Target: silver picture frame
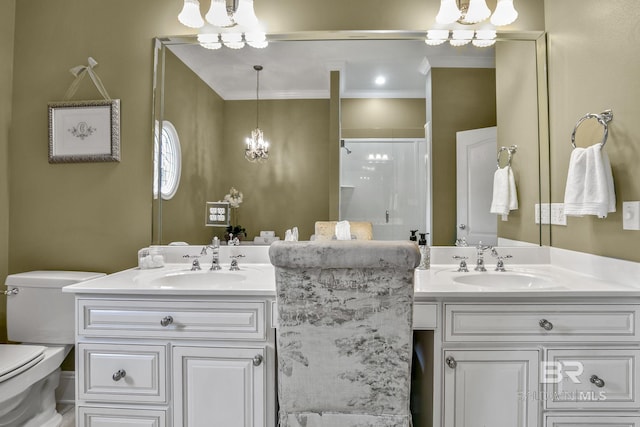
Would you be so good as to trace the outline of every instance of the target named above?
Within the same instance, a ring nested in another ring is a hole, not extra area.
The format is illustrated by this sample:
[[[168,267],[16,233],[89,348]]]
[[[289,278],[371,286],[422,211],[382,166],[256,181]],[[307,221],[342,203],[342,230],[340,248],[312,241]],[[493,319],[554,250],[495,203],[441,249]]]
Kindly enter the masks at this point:
[[[48,102],[49,144],[49,163],[109,162],[120,162],[120,99],[110,100],[72,101]]]

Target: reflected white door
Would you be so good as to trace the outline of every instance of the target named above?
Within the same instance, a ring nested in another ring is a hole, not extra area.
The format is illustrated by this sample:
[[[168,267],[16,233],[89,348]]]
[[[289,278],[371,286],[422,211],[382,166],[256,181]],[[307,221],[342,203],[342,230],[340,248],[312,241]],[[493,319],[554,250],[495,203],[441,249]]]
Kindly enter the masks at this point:
[[[490,127],[458,132],[456,134],[457,178],[457,239],[465,238],[469,245],[476,245],[480,241],[487,245],[497,245],[497,220],[496,215],[489,213],[493,194],[493,179],[497,166],[497,127]]]
[[[372,223],[374,240],[407,240],[412,229],[422,232],[428,232],[426,222],[427,179],[426,174],[427,168],[426,143],[424,139],[381,139],[375,140],[347,139],[341,152],[340,163],[340,220],[359,221],[368,221]]]

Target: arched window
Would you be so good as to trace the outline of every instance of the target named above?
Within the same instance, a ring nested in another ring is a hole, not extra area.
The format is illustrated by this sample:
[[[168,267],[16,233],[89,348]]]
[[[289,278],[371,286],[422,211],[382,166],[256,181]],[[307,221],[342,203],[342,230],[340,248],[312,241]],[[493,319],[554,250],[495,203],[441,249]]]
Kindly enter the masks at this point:
[[[154,169],[153,192],[154,198],[158,198],[158,186],[160,182],[162,198],[168,200],[174,196],[178,188],[181,174],[181,151],[179,139],[176,129],[170,121],[163,121],[161,136],[161,167],[162,173],[161,180],[159,180],[159,162],[158,158],[160,145],[158,139],[158,125],[156,121],[156,129],[154,141]]]

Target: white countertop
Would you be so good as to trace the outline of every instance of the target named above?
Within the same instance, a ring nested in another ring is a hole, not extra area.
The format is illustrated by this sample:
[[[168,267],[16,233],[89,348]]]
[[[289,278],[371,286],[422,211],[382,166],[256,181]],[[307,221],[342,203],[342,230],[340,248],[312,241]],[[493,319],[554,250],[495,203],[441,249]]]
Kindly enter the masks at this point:
[[[240,271],[229,271],[229,264],[221,264],[222,269],[218,271],[209,271],[207,266],[203,266],[201,271],[190,271],[191,266],[187,263],[173,263],[157,269],[145,269],[133,268],[105,276],[100,278],[64,287],[63,292],[82,294],[115,294],[138,295],[175,295],[186,296],[199,295],[275,297],[275,279],[274,268],[271,264],[257,263],[240,265]],[[166,276],[177,280],[165,280]]]
[[[585,297],[640,297],[640,283],[623,283],[600,279],[564,268],[545,264],[508,265],[506,272],[495,272],[492,267],[486,272],[475,272],[472,265],[467,273],[456,273],[457,266],[450,264],[432,265],[430,270],[415,270],[415,300],[430,300],[446,298],[510,298],[527,297],[550,298]],[[168,295],[191,296],[195,295],[275,297],[275,281],[274,266],[266,263],[247,263],[240,265],[241,271],[229,271],[229,264],[223,265],[221,271],[210,271],[205,267],[200,271],[191,272],[188,263],[173,263],[161,268],[146,270],[133,268],[92,280],[64,287],[64,292],[83,294]],[[507,283],[495,285],[501,282],[509,282],[509,276],[519,278],[534,277],[534,282],[529,286],[524,282],[514,287]],[[492,285],[462,284],[459,279],[465,280],[472,276],[480,276]]]
[[[640,297],[640,283],[624,283],[601,279],[564,268],[547,264],[534,264],[508,265],[505,272],[497,272],[493,270],[493,266],[487,266],[487,272],[474,272],[473,265],[469,265],[469,272],[457,272],[457,265],[442,264],[433,266],[428,270],[416,270],[415,277],[415,296],[416,300],[451,298],[513,298],[524,297],[535,298],[600,297]],[[519,275],[524,277],[529,276],[542,279],[543,286],[536,286],[535,282],[529,287],[523,284],[513,289],[509,285],[485,286],[458,283],[455,279],[484,274],[486,278],[494,277]]]

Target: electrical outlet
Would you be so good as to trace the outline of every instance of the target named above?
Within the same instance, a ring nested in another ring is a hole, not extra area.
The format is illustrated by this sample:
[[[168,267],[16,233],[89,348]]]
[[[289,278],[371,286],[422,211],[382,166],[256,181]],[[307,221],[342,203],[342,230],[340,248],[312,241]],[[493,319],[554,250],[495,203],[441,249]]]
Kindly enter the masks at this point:
[[[567,221],[566,216],[564,213],[564,203],[551,203],[551,215],[550,219],[552,225],[562,225],[567,226]]]
[[[623,202],[623,230],[640,230],[640,201],[635,201],[631,202]]]

